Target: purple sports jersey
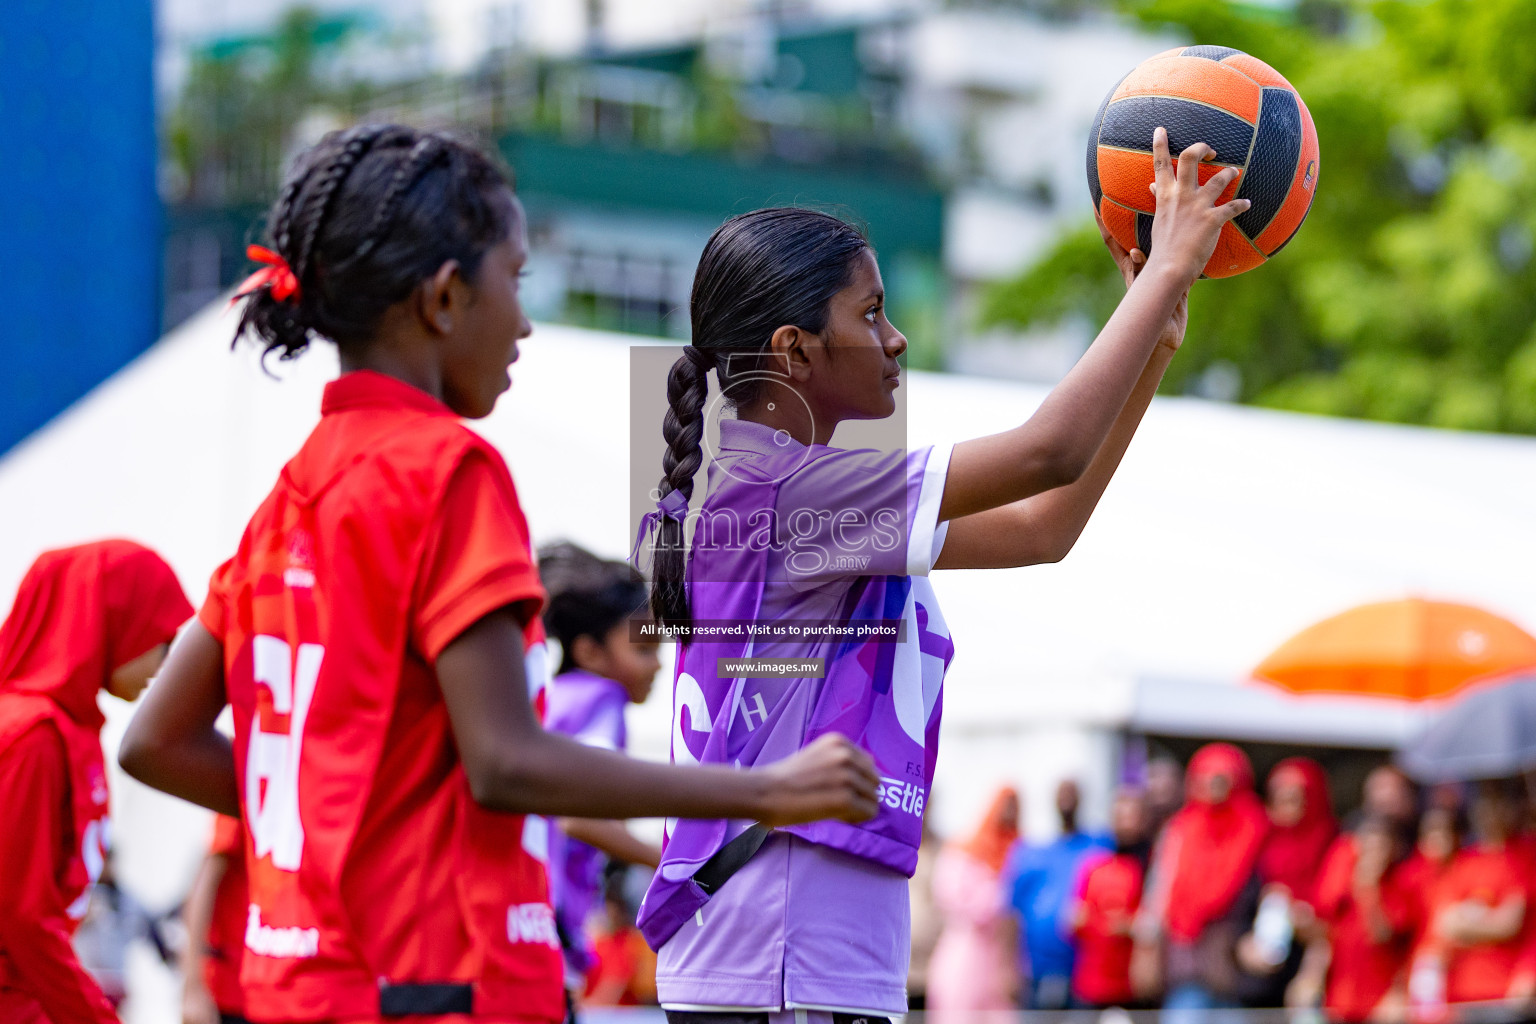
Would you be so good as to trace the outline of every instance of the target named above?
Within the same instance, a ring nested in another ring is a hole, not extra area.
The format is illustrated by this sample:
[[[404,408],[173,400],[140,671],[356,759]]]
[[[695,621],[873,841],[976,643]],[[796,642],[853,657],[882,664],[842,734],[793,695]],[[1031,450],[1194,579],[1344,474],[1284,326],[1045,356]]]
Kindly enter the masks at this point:
[[[593,954],[583,928],[598,898],[604,861],[604,854],[589,845],[565,835],[558,827],[551,827],[548,864],[552,898],[563,939],[568,981],[574,983],[592,968]],[[578,669],[556,676],[547,689],[545,725],[549,731],[567,735],[588,746],[621,751],[626,747],[625,709],[629,698],[622,684]]]
[[[945,533],[936,518],[949,456],[948,448],[887,452],[807,446],[757,423],[724,419],[702,506],[694,515],[687,579],[695,622],[901,622],[902,642],[839,638],[695,641],[679,646],[674,684],[673,761],[746,765],[778,761],[827,731],[846,735],[872,754],[882,779],[879,814],[866,823],[820,822],[783,829],[710,899],[690,876],[749,822],[717,820],[669,820],[663,859],[640,910],[639,926],[660,954],[657,982],[664,1005],[902,1012],[907,964],[907,878],[914,869],[937,748],[942,684],[954,648],[927,578]],[[824,658],[824,678],[734,678],[717,674],[721,658]]]

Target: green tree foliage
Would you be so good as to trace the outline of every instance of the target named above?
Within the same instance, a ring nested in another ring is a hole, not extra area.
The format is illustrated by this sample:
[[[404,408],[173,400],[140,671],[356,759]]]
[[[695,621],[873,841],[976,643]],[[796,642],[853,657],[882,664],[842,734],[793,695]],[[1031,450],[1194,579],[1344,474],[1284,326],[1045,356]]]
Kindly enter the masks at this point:
[[[1149,25],[1181,27],[1195,41],[1236,47],[1258,56],[1286,75],[1304,97],[1317,125],[1322,155],[1316,199],[1307,222],[1291,245],[1269,264],[1234,279],[1198,283],[1192,296],[1190,336],[1164,387],[1184,391],[1212,362],[1229,361],[1242,369],[1242,400],[1271,407],[1456,428],[1536,433],[1536,46],[1536,4],[1525,0],[1307,0],[1284,14],[1216,0],[1127,0],[1125,11]],[[1103,323],[1123,289],[1090,224],[1064,236],[1041,262],[990,292],[981,315],[989,323],[1039,324],[1082,312]]]
[[[325,82],[318,72],[322,53],[341,44],[360,23],[350,16],[323,18],[309,7],[288,8],[271,33],[223,39],[194,51],[179,98],[165,122],[164,139],[168,161],[176,176],[181,199],[207,204],[266,202],[280,184],[284,156],[292,145],[296,128],[317,106],[344,107],[351,96],[347,83]]]

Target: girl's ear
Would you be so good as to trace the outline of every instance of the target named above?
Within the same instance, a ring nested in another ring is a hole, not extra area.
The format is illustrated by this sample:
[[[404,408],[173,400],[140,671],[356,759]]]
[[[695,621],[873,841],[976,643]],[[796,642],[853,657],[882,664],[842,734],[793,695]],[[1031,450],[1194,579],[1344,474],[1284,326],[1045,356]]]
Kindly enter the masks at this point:
[[[571,659],[579,669],[601,675],[607,667],[607,653],[601,643],[591,636],[583,634],[573,641],[571,652]]]
[[[781,367],[786,367],[790,380],[800,382],[808,381],[811,374],[811,365],[806,349],[807,341],[814,336],[797,327],[786,325],[777,329],[772,336],[767,351],[773,355],[772,364],[776,371]]]
[[[453,330],[457,302],[462,300],[459,294],[465,283],[460,272],[460,266],[457,260],[449,260],[444,262],[432,276],[423,281],[416,291],[416,313],[424,328],[431,334],[446,335]]]

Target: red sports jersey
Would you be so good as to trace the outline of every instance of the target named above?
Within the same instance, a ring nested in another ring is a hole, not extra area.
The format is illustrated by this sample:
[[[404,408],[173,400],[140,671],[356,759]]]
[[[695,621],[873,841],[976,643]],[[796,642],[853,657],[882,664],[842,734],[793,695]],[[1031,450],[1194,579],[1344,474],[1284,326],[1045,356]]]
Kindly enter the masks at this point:
[[[1495,849],[1472,847],[1459,852],[1447,870],[1431,885],[1426,900],[1430,924],[1424,947],[1439,949],[1447,956],[1446,997],[1451,1003],[1504,999],[1519,963],[1523,935],[1502,943],[1486,943],[1444,950],[1433,933],[1433,920],[1438,913],[1458,903],[1472,902],[1492,909],[1516,894],[1526,898],[1529,912],[1530,882],[1523,875],[1519,858],[1509,848]]]
[[[498,608],[517,606],[524,620],[531,683],[545,677],[538,610],[543,597],[513,483],[500,455],[440,402],[394,378],[362,370],[327,385],[320,422],[248,525],[237,555],[216,572],[200,619],[223,644],[248,847],[250,899],[244,931],[243,986],[251,1019],[287,1022],[458,1013],[510,1021],[555,1021],[564,1017],[559,946],[542,863],[543,821],[483,810],[471,797],[433,665],[441,651],[475,621]]]
[[[1145,871],[1140,859],[1128,854],[1104,855],[1084,868],[1080,884],[1081,926],[1075,930],[1078,946],[1072,980],[1073,994],[1081,1001],[1095,1005],[1126,1005],[1135,1000],[1129,975],[1134,940],[1125,932],[1139,908]]]
[[[1327,928],[1331,954],[1325,1000],[1330,1019],[1346,1022],[1367,1021],[1408,965],[1410,944],[1419,930],[1417,894],[1412,887],[1420,869],[1409,861],[1392,866],[1374,889],[1358,889],[1353,883],[1358,854],[1354,838],[1347,835],[1337,839],[1325,859],[1316,889],[1316,913]],[[1378,910],[1392,932],[1383,942],[1373,929],[1372,922]]]
[[[239,973],[244,953],[244,931],[249,903],[245,858],[246,846],[245,830],[240,819],[218,815],[209,854],[223,858],[226,866],[215,893],[209,932],[206,937],[207,953],[204,968],[204,982],[221,1014],[244,1017],[244,997],[240,985]]]
[[[88,888],[104,867],[107,847],[109,794],[99,736],[104,720],[96,699],[113,670],[173,638],[192,611],[171,569],[157,554],[131,541],[109,540],[44,553],[33,563],[20,587],[11,613],[0,627],[0,1022],[51,1021],[55,1024],[95,1024],[116,1019],[106,998],[78,961],[69,940],[88,907]]]

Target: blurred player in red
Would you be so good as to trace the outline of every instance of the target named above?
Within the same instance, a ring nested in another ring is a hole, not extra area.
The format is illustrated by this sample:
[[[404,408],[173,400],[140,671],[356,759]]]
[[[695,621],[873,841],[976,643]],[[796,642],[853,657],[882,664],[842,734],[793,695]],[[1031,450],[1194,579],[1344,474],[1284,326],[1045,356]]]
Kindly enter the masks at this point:
[[[136,699],[165,657],[168,644],[192,610],[169,566],[155,552],[129,541],[111,540],[43,553],[31,567],[19,588],[11,614],[0,628],[0,1021],[10,1024],[97,1024],[118,1019],[104,994],[79,963],[70,938],[88,906],[88,888],[104,867],[109,825],[108,788],[99,734],[104,721],[96,699],[102,689],[126,701]]]
[[[627,874],[622,865],[612,864],[620,870],[608,870],[603,881],[603,897],[601,919],[592,938],[593,962],[586,976],[583,1006],[624,1006],[653,1005],[657,1002],[656,975],[657,958],[635,925],[635,910],[626,896],[624,884]]]
[[[1384,816],[1367,817],[1344,842],[1336,843],[1325,860],[1316,887],[1315,910],[1326,935],[1327,963],[1323,1002],[1330,1019],[1354,1024],[1380,1018],[1388,1009],[1397,1010],[1395,988],[1407,965],[1410,946],[1418,929],[1419,898],[1413,887],[1414,871],[1407,861],[1407,840],[1397,822]]]
[[[245,1024],[245,1006],[239,976],[244,953],[244,931],[249,904],[245,860],[245,831],[241,820],[220,814],[216,819],[212,841],[182,910],[188,944],[181,963],[184,982],[182,1024]]]
[[[267,221],[273,248],[251,247],[264,268],[244,284],[242,323],[273,355],[296,356],[317,335],[338,345],[343,374],[326,388],[319,423],[249,523],[236,555],[213,575],[208,597],[123,740],[122,765],[149,785],[245,820],[249,895],[241,978],[248,1018],[262,1022],[362,1021],[409,1015],[415,1020],[558,1021],[566,1014],[559,947],[544,863],[547,814],[602,818],[692,816],[761,819],[772,825],[831,817],[863,821],[874,814],[877,777],[868,758],[840,736],[758,771],[642,763],[542,731],[533,704],[546,672],[540,610],[544,599],[516,492],[501,454],[459,421],[487,416],[508,386],[518,342],[532,332],[517,293],[528,251],[522,211],[505,178],[482,153],[445,135],[371,124],[332,134],[299,157]],[[234,747],[214,726],[227,702],[234,709]]]
[[[1503,1000],[1508,997],[1520,963],[1532,885],[1525,864],[1510,844],[1515,822],[1514,804],[1500,783],[1482,783],[1471,803],[1469,814],[1475,842],[1459,851],[1444,872],[1430,884],[1425,899],[1426,924],[1415,954],[1408,995],[1419,1008],[1415,1015],[1427,1020],[1438,1015],[1440,1005]]]
[[[1125,790],[1117,795],[1111,814],[1114,851],[1091,853],[1083,869],[1073,921],[1073,934],[1078,944],[1071,989],[1075,999],[1088,1007],[1130,1006],[1136,1002],[1130,972],[1133,949],[1133,926],[1140,904],[1150,852],[1149,817],[1145,796],[1138,790]]]

